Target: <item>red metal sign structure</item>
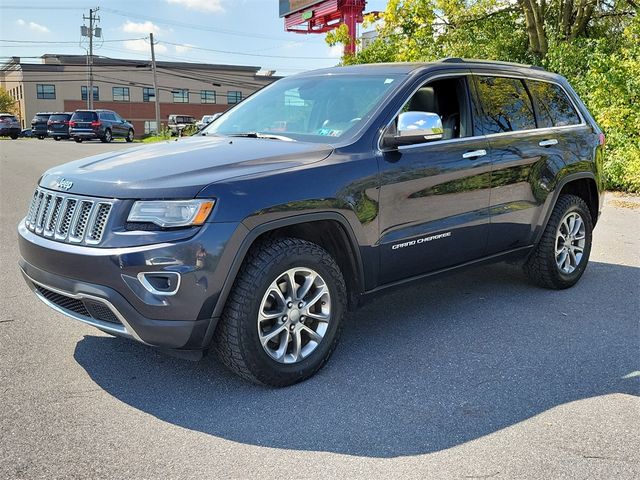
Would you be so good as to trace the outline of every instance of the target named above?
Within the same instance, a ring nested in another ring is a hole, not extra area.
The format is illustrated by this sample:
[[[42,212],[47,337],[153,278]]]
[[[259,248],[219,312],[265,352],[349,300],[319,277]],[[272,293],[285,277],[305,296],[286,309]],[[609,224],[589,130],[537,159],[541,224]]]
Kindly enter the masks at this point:
[[[363,13],[366,6],[366,0],[324,0],[320,1],[302,0],[280,0],[279,5],[280,17],[284,17],[286,31],[303,34],[324,33],[336,28],[343,24],[347,26],[351,42],[345,46],[345,54],[354,54],[356,46],[357,24],[363,22]]]

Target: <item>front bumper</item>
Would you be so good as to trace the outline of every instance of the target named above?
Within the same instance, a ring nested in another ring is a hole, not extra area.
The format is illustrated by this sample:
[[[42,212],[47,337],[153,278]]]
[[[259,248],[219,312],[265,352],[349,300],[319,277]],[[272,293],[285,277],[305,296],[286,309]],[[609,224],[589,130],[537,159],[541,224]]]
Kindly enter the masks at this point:
[[[40,300],[61,313],[112,334],[131,338],[146,344],[167,349],[201,350],[207,348],[217,323],[212,314],[228,272],[226,246],[235,236],[243,233],[244,227],[233,223],[207,224],[195,235],[183,241],[126,248],[99,248],[68,244],[41,237],[28,230],[22,221],[19,227],[20,266],[26,281]],[[140,272],[176,272],[180,274],[180,287],[174,295],[169,296],[153,294],[146,289],[137,277]]]

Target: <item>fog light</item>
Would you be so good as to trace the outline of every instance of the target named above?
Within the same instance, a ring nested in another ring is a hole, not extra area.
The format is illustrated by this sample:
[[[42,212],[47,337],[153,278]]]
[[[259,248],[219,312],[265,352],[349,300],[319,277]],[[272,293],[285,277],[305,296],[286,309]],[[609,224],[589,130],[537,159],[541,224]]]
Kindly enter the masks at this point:
[[[137,275],[139,282],[143,285],[146,290],[155,295],[166,296],[175,295],[180,287],[181,277],[180,273],[174,272],[142,272]]]

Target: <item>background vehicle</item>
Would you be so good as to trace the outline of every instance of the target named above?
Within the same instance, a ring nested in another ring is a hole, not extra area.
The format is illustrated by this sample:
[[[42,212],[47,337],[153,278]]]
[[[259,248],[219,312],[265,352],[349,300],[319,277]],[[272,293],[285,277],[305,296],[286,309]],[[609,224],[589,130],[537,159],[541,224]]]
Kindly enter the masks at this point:
[[[43,139],[47,137],[47,123],[52,112],[40,112],[35,115],[31,122],[31,127],[33,134],[33,136],[38,138]]]
[[[221,113],[215,113],[217,114],[208,115],[204,115],[201,119],[196,122],[196,127],[200,130],[207,126],[210,123],[221,115]]]
[[[53,138],[54,140],[58,141],[63,138],[69,138],[69,122],[73,113],[65,112],[62,113],[53,113],[51,114],[47,123],[47,130],[48,136]]]
[[[168,127],[172,135],[180,135],[188,126],[192,125],[196,126],[196,121],[194,117],[186,115],[170,114],[168,120]]]
[[[537,284],[550,289],[565,289],[577,284],[588,264],[594,226],[601,210],[603,133],[565,79],[537,68],[510,64],[449,59],[431,64],[377,64],[333,68],[283,78],[241,102],[194,137],[76,161],[48,171],[41,178],[28,213],[19,228],[22,270],[38,296],[53,307],[76,305],[66,314],[106,331],[195,357],[212,347],[223,363],[246,380],[281,387],[303,380],[320,369],[336,347],[345,312],[380,291],[445,272],[500,260],[521,261],[528,276]]]
[[[104,143],[109,143],[115,138],[123,138],[128,142],[132,142],[135,134],[133,125],[120,117],[117,113],[109,110],[76,110],[71,117],[69,124],[69,134],[76,142],[80,142],[91,139],[99,139]]]
[[[26,138],[30,138],[33,137],[33,133],[32,129],[28,128],[29,129],[22,129],[19,136],[22,137]]]
[[[21,130],[19,121],[14,115],[7,113],[0,113],[0,137],[5,137],[7,136],[13,139],[17,139],[20,135]]]

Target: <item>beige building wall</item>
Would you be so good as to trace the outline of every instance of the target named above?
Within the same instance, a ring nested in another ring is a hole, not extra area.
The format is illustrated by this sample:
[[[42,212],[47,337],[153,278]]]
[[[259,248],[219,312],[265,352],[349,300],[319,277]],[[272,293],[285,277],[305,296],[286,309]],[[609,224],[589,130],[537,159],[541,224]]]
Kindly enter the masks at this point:
[[[195,65],[173,62],[159,62],[157,77],[162,114],[161,122],[165,123],[170,113],[200,116],[225,110],[229,107],[227,100],[227,92],[239,92],[244,99],[260,88],[274,81],[277,77],[256,75],[257,67],[226,68],[222,65],[215,69],[199,68]],[[0,84],[10,92],[16,92],[16,113],[20,118],[23,128],[29,128],[32,117],[38,112],[59,112],[71,109],[86,108],[86,100],[82,102],[81,87],[88,85],[86,64],[56,65],[56,59],[46,58],[42,64],[18,64],[8,69],[0,70]],[[137,122],[136,133],[141,134],[140,126],[146,121],[154,120],[154,114],[150,113],[154,101],[144,102],[143,87],[153,88],[153,77],[147,62],[129,63],[124,65],[101,65],[97,63],[94,67],[94,86],[98,87],[99,101],[94,103],[94,108],[109,108],[117,111],[120,105],[122,116]],[[36,87],[40,85],[55,85],[55,99],[38,98]],[[113,87],[124,87],[129,89],[129,102],[114,101]],[[189,90],[189,103],[175,103],[172,90]],[[200,96],[203,90],[215,92],[215,103],[203,103]]]

